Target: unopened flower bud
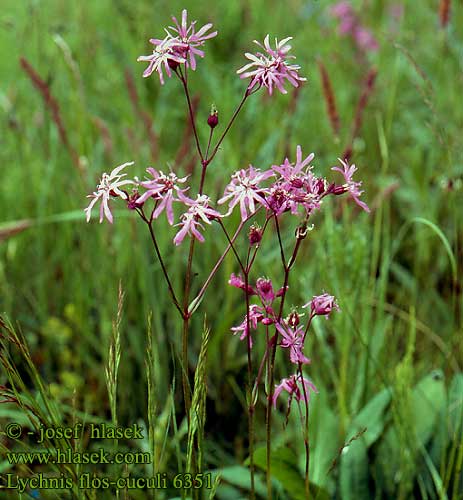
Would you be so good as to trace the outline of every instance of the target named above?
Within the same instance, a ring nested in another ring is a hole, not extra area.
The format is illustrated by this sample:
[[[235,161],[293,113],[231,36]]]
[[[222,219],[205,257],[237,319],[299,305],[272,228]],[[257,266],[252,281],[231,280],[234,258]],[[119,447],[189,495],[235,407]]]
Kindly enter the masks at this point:
[[[207,120],[208,125],[213,129],[218,125],[218,112],[215,106],[216,105],[212,105],[211,110],[211,112]]]
[[[168,59],[167,62],[168,66],[174,71],[177,69],[180,64],[180,63],[174,60],[170,59]]]
[[[345,193],[346,191],[347,193],[347,187],[343,185],[335,185],[332,190],[332,193],[335,195],[340,195]]]
[[[326,183],[324,179],[318,179],[317,183],[316,181],[315,194],[321,195],[325,190],[326,188]]]
[[[305,239],[306,236],[309,229],[306,223],[303,223],[297,227],[295,233],[296,238],[299,240]]]
[[[261,227],[256,224],[252,224],[249,230],[249,244],[252,246],[257,245],[261,242],[262,238],[262,231]]]
[[[302,179],[298,178],[297,178],[290,180],[290,182],[291,186],[298,189],[302,188],[304,184]]]
[[[143,203],[139,204],[138,202],[137,204],[137,200],[140,196],[140,195],[137,189],[134,189],[127,199],[127,206],[130,210],[134,210],[139,207],[143,205]]]
[[[293,328],[295,328],[300,322],[300,318],[299,314],[295,311],[292,311],[289,315],[287,319],[287,324]]]

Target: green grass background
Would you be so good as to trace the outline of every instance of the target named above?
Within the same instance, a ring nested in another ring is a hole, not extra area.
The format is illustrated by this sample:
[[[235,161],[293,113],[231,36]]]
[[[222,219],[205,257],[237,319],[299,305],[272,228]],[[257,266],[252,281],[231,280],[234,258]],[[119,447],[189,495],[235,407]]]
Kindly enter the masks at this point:
[[[115,210],[115,224],[85,224],[83,208],[101,173],[127,161],[135,161],[132,174],[142,177],[146,166],[185,172],[194,165],[193,142],[185,135],[186,115],[181,86],[172,78],[162,88],[156,75],[144,80],[137,56],[151,52],[148,38],[162,36],[162,28],[185,7],[198,23],[212,22],[220,35],[207,43],[206,56],[190,79],[193,95],[199,95],[198,117],[202,142],[207,139],[206,121],[212,102],[217,105],[222,126],[238,104],[245,85],[234,72],[245,63],[243,52],[254,50],[252,39],[293,36],[293,51],[308,81],[300,91],[294,113],[289,112],[293,94],[251,97],[209,171],[205,189],[213,198],[221,193],[231,173],[250,164],[263,168],[295,156],[296,144],[315,155],[316,173],[333,178],[330,170],[349,142],[353,118],[366,73],[374,66],[379,72],[364,115],[359,137],[354,142],[353,155],[372,213],[368,215],[339,199],[331,200],[313,220],[315,226],[306,241],[290,283],[289,305],[299,305],[325,290],[337,297],[343,313],[316,320],[305,352],[313,359],[307,372],[321,392],[311,400],[312,480],[328,498],[463,498],[462,469],[462,255],[463,166],[461,132],[463,128],[462,86],[463,2],[452,1],[449,26],[440,28],[437,1],[405,2],[403,17],[396,21],[390,13],[395,1],[354,1],[362,22],[376,35],[380,51],[361,58],[349,38],[340,37],[326,1],[177,2],[114,0],[110,1],[2,0],[0,19],[0,160],[2,175],[0,203],[0,308],[28,343],[36,370],[64,423],[77,414],[97,419],[111,419],[104,375],[113,323],[117,313],[119,282],[125,293],[121,327],[121,356],[117,406],[119,423],[148,422],[146,358],[148,318],[152,314],[152,408],[155,415],[159,471],[180,471],[185,454],[180,403],[175,420],[172,411],[181,386],[177,357],[182,334],[145,229],[133,214]],[[216,498],[246,498],[245,347],[229,330],[241,320],[244,308],[239,294],[225,283],[237,267],[229,255],[195,317],[191,339],[192,369],[198,356],[204,320],[210,329],[206,380],[208,393],[204,448],[206,469],[223,472]],[[274,447],[286,450],[276,455],[276,488],[280,498],[303,498],[303,452],[296,410],[285,428],[283,412],[274,419]],[[83,174],[76,168],[40,95],[20,66],[19,58],[24,56],[47,83],[58,102],[70,144],[80,158]],[[187,247],[172,248],[173,231],[161,216],[157,232],[177,289],[182,286]],[[226,242],[215,226],[207,230],[205,245],[198,245],[194,286],[199,286]],[[339,138],[333,136],[326,111],[316,59],[323,61],[331,78],[341,122]],[[257,272],[281,282],[275,240],[264,243]],[[156,137],[155,159],[139,109],[149,114]],[[137,111],[130,99],[124,73],[132,76],[139,98]],[[257,443],[265,444],[263,404],[257,414]],[[13,404],[0,406],[1,423],[19,416]],[[29,229],[13,234],[9,231],[21,219],[32,219]],[[290,368],[282,358],[277,364],[277,379],[287,375]],[[296,222],[283,223],[289,249]],[[38,389],[24,368],[25,384],[34,395]],[[366,426],[367,430],[339,454],[339,449]],[[12,351],[11,355],[23,374],[24,359]],[[0,383],[7,384],[6,371]]]

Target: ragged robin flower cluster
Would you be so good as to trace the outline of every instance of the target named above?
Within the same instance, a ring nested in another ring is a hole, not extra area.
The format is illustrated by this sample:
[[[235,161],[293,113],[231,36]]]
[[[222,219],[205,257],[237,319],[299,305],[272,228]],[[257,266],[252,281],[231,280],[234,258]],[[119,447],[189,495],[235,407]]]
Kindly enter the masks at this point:
[[[262,43],[254,41],[261,49],[256,53],[245,52],[245,56],[250,62],[236,71],[242,79],[251,79],[243,88],[243,97],[213,145],[214,136],[221,128],[216,107],[202,123],[210,130],[207,146],[201,145],[196,117],[191,108],[189,71],[197,69],[197,56],[203,59],[205,43],[218,35],[209,22],[197,30],[195,20],[188,25],[187,10],[183,10],[180,23],[173,17],[174,25],[165,30],[166,37],[149,39],[154,48],[151,54],[137,59],[149,63],[142,76],[148,77],[157,71],[161,84],[165,84],[164,75],[177,77],[185,93],[187,110],[195,140],[201,176],[186,175],[174,166],[168,172],[152,167],[146,169],[147,176],[142,181],[123,169],[133,169],[133,162],[119,165],[108,174],[104,173],[85,211],[88,222],[95,204],[100,203],[100,223],[104,218],[114,223],[110,203],[121,202],[146,224],[172,301],[183,323],[182,338],[182,360],[184,368],[190,366],[188,343],[192,315],[196,312],[220,266],[228,254],[234,255],[238,271],[230,276],[229,284],[239,289],[243,300],[244,316],[241,322],[230,329],[246,344],[248,364],[249,444],[251,481],[254,485],[253,447],[254,443],[254,406],[259,403],[258,393],[264,393],[267,407],[267,449],[271,447],[271,413],[283,391],[288,395],[287,413],[293,401],[308,407],[310,394],[318,391],[303,371],[311,362],[305,351],[305,344],[313,319],[320,315],[328,318],[333,311],[340,311],[335,297],[325,292],[316,295],[301,307],[286,311],[286,299],[291,274],[304,239],[312,227],[313,214],[322,209],[329,197],[347,194],[364,212],[370,210],[362,199],[361,182],[353,179],[357,168],[343,159],[332,170],[341,174],[343,183],[330,181],[314,172],[314,154],[303,155],[301,146],[296,147],[295,161],[286,157],[282,162],[266,166],[250,164],[237,168],[218,200],[205,192],[208,169],[246,101],[262,89],[272,96],[275,88],[285,95],[285,83],[297,87],[307,81],[299,74],[300,66],[293,63],[295,57],[289,54],[291,37],[286,37],[272,45],[268,34]],[[208,228],[215,225],[223,234],[224,247],[202,284],[192,286],[191,276],[195,253],[195,242],[206,243]],[[171,272],[160,250],[156,236],[159,230],[168,231],[171,226],[174,249],[189,241],[188,263],[185,273],[183,296],[172,286]],[[251,281],[256,260],[267,240],[280,247],[282,280],[277,287],[267,276]],[[294,218],[298,223],[289,260],[282,242],[285,236],[280,229],[282,218]],[[275,384],[275,358],[280,352],[294,371]],[[186,415],[190,415],[189,372],[183,369],[183,391]],[[239,235],[248,232],[248,245],[241,247]],[[238,227],[232,214],[239,210]],[[166,215],[168,226],[159,218],[162,213]],[[264,346],[263,352],[256,352],[255,345]],[[303,419],[304,423],[308,427],[308,412]]]

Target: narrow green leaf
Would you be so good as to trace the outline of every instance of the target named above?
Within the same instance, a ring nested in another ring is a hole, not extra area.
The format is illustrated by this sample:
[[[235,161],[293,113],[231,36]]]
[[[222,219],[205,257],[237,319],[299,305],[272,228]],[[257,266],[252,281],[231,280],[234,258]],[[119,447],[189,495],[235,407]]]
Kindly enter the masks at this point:
[[[450,433],[453,438],[456,438],[462,429],[463,423],[463,373],[459,373],[454,376],[449,389],[448,400],[448,411],[449,417]]]
[[[364,407],[353,420],[348,434],[352,435],[364,428],[367,429],[362,438],[364,441],[367,448],[371,446],[376,441],[383,431],[385,423],[385,411],[391,400],[391,392],[389,388],[386,388],[374,396]]]
[[[368,487],[368,468],[367,447],[363,439],[359,438],[344,448],[341,455],[340,466],[340,484],[341,498],[348,500],[354,500],[370,498]]]
[[[298,468],[298,459],[296,454],[288,447],[282,447],[272,451],[271,458],[271,473],[272,479],[276,479],[289,494],[292,499],[297,500],[305,500],[305,487],[304,480]],[[254,464],[265,471],[267,469],[266,456],[266,447],[263,446],[256,449],[254,455]],[[311,490],[313,494],[317,496],[318,500],[322,500],[329,497],[327,493],[323,489],[315,487],[315,485],[311,485]]]
[[[412,393],[412,409],[414,417],[413,423],[417,440],[424,445],[428,442],[432,435],[439,413],[445,408],[446,402],[446,391],[443,379],[443,375],[441,371],[437,371],[424,377],[415,387]]]

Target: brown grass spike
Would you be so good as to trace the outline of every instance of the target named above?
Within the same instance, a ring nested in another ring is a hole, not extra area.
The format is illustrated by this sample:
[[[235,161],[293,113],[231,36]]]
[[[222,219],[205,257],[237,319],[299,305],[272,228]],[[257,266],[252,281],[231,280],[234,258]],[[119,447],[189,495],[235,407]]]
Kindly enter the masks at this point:
[[[340,128],[340,120],[336,104],[335,97],[332,84],[325,66],[319,58],[317,62],[321,78],[321,80],[323,93],[325,100],[327,112],[331,126],[336,137],[338,137]]]
[[[368,73],[364,81],[361,94],[357,104],[352,130],[350,143],[345,150],[343,155],[343,159],[349,160],[353,150],[353,143],[355,138],[358,137],[363,121],[363,115],[369,99],[373,91],[375,82],[377,76],[377,72],[376,68],[372,68]]]
[[[61,142],[66,148],[70,155],[75,166],[78,170],[81,177],[84,173],[77,153],[70,143],[67,134],[61,115],[60,108],[57,100],[52,96],[49,85],[43,80],[28,61],[24,57],[20,57],[20,63],[22,68],[28,76],[37,90],[40,92],[47,108],[50,110],[52,118],[58,130]]]
[[[449,21],[450,15],[450,0],[442,0],[440,1],[439,12],[440,22],[442,27],[445,28],[447,25]]]

